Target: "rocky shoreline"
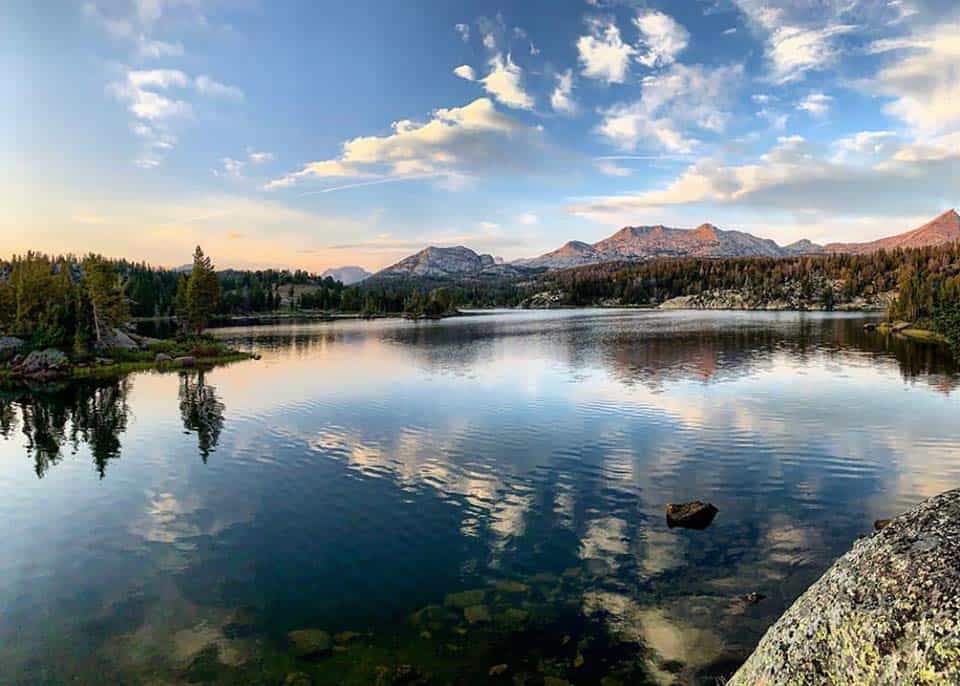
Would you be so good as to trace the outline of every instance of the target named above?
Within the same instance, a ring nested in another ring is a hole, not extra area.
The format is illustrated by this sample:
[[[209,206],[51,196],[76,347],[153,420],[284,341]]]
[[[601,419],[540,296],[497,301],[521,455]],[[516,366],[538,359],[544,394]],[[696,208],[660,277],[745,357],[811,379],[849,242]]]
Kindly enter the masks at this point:
[[[871,536],[860,540],[799,598],[766,633],[751,656],[729,682],[727,686],[753,686],[843,684],[881,684],[908,686],[960,683],[960,488],[936,496],[889,522]]]
[[[0,384],[10,386],[26,386],[70,381],[74,379],[114,377],[137,371],[153,369],[186,369],[212,366],[257,358],[254,354],[228,348],[212,339],[200,338],[189,340],[161,340],[118,331],[108,347],[101,347],[95,354],[73,355],[56,348],[29,349],[28,344],[21,339],[7,336],[0,338]]]
[[[832,303],[829,307],[821,300],[805,298],[798,293],[793,293],[783,297],[771,299],[757,298],[736,290],[712,290],[693,295],[678,296],[662,302],[657,308],[668,310],[686,309],[705,310],[745,310],[768,311],[827,311],[854,312],[884,312],[893,298],[893,294],[884,294],[870,298],[860,296],[849,301]]]

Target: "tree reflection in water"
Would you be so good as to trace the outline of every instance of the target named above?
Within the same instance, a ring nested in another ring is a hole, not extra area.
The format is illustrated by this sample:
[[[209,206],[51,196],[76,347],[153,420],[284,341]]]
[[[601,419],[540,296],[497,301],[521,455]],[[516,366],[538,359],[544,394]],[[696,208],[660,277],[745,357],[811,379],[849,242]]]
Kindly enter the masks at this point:
[[[25,446],[28,456],[34,460],[34,470],[41,479],[51,467],[62,460],[64,446],[69,445],[72,453],[76,453],[81,444],[86,444],[91,452],[97,472],[102,479],[105,475],[107,463],[121,455],[121,435],[126,431],[129,412],[127,401],[130,386],[127,378],[109,381],[78,382],[42,392],[26,391],[10,396],[0,397],[0,433],[7,439],[16,430],[18,423],[26,440]]]
[[[83,444],[89,449],[99,478],[105,478],[108,461],[121,457],[121,440],[127,428],[129,414],[128,397],[132,385],[131,376],[122,379],[72,382],[63,386],[40,390],[26,389],[11,393],[0,393],[0,437],[10,439],[19,429],[25,438],[25,452],[33,460],[35,473],[40,478],[63,459],[66,450],[75,455]],[[217,447],[224,422],[224,406],[213,387],[206,383],[204,371],[180,374],[179,407],[184,430],[197,435],[199,452],[204,463]]]
[[[198,440],[198,446],[203,462],[206,463],[209,456],[216,449],[223,426],[225,407],[216,394],[216,388],[205,383],[205,372],[199,371],[195,373],[181,373],[179,390],[180,412],[184,427],[187,432],[196,433]]]

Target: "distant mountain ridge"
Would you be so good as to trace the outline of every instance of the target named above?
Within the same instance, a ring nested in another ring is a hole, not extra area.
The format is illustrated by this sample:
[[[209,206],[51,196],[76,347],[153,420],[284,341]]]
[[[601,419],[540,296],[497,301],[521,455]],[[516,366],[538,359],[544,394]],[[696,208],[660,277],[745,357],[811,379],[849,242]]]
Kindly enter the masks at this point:
[[[321,274],[321,278],[331,277],[347,286],[355,284],[360,282],[371,276],[371,273],[359,266],[342,266],[344,267],[331,268],[326,270]]]
[[[834,253],[841,253],[864,254],[883,249],[888,250],[899,248],[915,248],[941,244],[960,240],[960,215],[956,210],[950,209],[929,222],[914,230],[869,242],[859,243],[831,243],[823,247],[823,252]]]
[[[781,256],[785,253],[773,240],[759,238],[746,232],[722,230],[711,224],[705,223],[694,229],[680,229],[657,225],[651,226],[625,227],[608,238],[591,245],[579,242],[570,242],[559,249],[536,258],[518,261],[517,264],[529,267],[563,268],[610,261],[648,259],[662,257],[694,256],[701,257],[776,256]]]
[[[559,248],[538,257],[521,259],[505,265],[489,254],[479,254],[466,247],[428,247],[377,273],[374,277],[422,277],[440,279],[518,274],[540,269],[561,269],[613,261],[637,261],[668,257],[694,257],[713,258],[736,257],[785,257],[834,253],[864,254],[882,249],[925,247],[960,240],[960,215],[951,209],[924,225],[911,231],[864,243],[834,243],[820,245],[804,239],[782,247],[773,241],[735,230],[723,230],[707,222],[694,229],[671,228],[662,225],[625,227],[607,238],[592,244],[579,241],[570,241]]]

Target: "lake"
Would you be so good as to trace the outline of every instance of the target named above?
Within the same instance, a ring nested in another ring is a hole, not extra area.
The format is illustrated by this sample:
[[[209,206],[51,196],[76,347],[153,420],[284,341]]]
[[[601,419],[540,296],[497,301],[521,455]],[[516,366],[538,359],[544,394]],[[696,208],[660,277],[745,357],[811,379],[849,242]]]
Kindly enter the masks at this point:
[[[827,314],[587,311],[493,313],[426,323],[378,320],[221,329],[215,334],[263,357],[202,373],[148,373],[41,393],[0,395],[0,683],[7,684],[532,684],[712,684],[735,669],[781,612],[878,518],[889,517],[960,483],[960,376],[945,349],[863,331],[863,316]],[[720,512],[705,531],[667,527],[664,505],[696,499],[713,502]],[[287,633],[312,628],[316,645],[300,658]]]

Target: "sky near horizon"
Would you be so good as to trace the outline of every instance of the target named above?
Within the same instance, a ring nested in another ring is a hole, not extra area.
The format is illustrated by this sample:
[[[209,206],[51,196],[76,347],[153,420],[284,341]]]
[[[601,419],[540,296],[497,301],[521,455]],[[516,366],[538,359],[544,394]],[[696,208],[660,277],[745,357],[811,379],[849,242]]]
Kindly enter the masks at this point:
[[[574,239],[595,242],[628,223],[693,227],[705,221],[778,241],[868,240],[913,228],[960,202],[960,1],[948,0],[609,0],[268,2],[264,0],[8,0],[0,4],[2,66],[0,124],[0,247],[2,251],[95,252],[171,266],[186,263],[198,243],[223,267],[383,267],[427,245],[464,245],[509,259],[535,256]]]

